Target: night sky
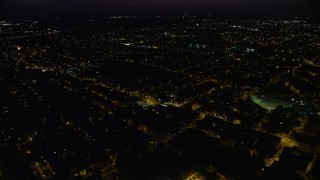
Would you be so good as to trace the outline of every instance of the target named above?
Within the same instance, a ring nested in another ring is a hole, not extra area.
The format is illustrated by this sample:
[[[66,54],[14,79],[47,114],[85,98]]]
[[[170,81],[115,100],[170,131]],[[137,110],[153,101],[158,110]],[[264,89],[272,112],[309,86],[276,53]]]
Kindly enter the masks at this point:
[[[0,0],[0,16],[23,16],[34,15],[38,16],[47,15],[51,15],[98,14],[137,13],[141,14],[186,13],[210,13],[218,15],[235,16],[253,16],[260,15],[283,16],[299,16],[314,15],[319,16],[319,12],[317,12],[320,6],[319,0]]]

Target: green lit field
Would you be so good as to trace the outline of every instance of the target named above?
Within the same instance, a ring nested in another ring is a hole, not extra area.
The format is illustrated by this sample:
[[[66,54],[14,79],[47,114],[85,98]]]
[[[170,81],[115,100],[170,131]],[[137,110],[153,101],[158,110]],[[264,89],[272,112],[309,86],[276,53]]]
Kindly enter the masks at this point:
[[[278,106],[289,107],[293,106],[289,103],[288,103],[281,101],[273,99],[259,97],[253,96],[251,98],[254,103],[260,106],[265,109],[270,110],[270,111],[275,109]]]

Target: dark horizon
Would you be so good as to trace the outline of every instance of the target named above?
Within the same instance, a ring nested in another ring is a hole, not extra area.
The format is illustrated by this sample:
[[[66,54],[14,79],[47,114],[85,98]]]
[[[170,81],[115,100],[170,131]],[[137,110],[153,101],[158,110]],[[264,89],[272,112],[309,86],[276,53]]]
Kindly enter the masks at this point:
[[[214,1],[202,0],[196,2],[191,0],[185,1],[178,0],[170,1],[156,1],[134,0],[135,1],[124,0],[116,3],[108,1],[96,0],[93,2],[88,2],[85,0],[63,2],[65,1],[56,1],[54,2],[50,0],[43,1],[33,0],[15,0],[10,2],[6,1],[0,3],[1,9],[0,17],[19,17],[52,16],[85,16],[129,14],[142,15],[183,14],[183,13],[192,14],[207,14],[209,13],[215,16],[228,17],[257,17],[298,16],[309,16],[318,17],[317,7],[319,7],[319,2],[312,0],[307,1],[297,0],[292,1],[286,0],[277,1],[273,0],[269,1],[265,0],[259,2],[252,0],[228,0],[223,2],[219,0]]]

